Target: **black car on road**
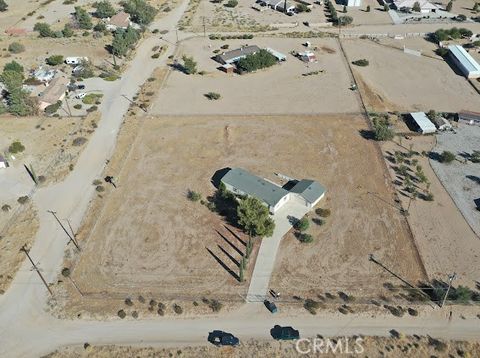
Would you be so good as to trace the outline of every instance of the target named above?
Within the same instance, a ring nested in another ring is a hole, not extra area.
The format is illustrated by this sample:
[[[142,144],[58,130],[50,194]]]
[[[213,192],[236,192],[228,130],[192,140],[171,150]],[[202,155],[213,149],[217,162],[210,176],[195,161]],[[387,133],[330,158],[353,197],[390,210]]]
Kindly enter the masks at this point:
[[[208,341],[213,344],[219,346],[235,346],[239,344],[239,339],[230,333],[221,331],[222,330],[215,330],[211,332],[210,331],[208,337]]]
[[[300,338],[299,333],[299,331],[290,326],[286,326],[284,327],[277,325],[275,325],[270,331],[272,337],[277,340],[293,340],[298,339]]]

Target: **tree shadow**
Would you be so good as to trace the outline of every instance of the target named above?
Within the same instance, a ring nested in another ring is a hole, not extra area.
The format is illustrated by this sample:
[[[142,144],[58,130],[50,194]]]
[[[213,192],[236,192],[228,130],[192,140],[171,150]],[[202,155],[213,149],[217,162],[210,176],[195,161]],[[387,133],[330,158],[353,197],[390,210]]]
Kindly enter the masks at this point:
[[[230,269],[228,265],[227,265],[217,256],[208,248],[205,249],[210,253],[210,254],[225,271],[226,271],[239,282],[240,282],[240,278],[237,273]]]
[[[436,161],[441,162],[441,157],[440,153],[432,151],[431,150],[428,154],[429,159]]]
[[[466,175],[466,178],[480,185],[480,177],[473,175]]]
[[[247,243],[239,237],[237,233],[236,233],[227,226],[225,225],[223,225],[225,228],[226,229],[239,241],[242,245],[246,247],[247,245]]]
[[[297,218],[293,216],[289,215],[288,214],[287,218],[289,222],[292,226],[295,226],[300,220]]]
[[[218,248],[234,263],[237,267],[240,267],[240,262],[236,259],[221,246],[222,245],[217,244]]]
[[[374,132],[371,130],[360,129],[359,133],[362,137],[363,138],[367,140],[373,140],[375,139]]]
[[[231,242],[222,234],[218,231],[216,229],[216,231],[223,240],[231,247],[240,255],[242,256],[244,255],[241,250],[240,250]]]

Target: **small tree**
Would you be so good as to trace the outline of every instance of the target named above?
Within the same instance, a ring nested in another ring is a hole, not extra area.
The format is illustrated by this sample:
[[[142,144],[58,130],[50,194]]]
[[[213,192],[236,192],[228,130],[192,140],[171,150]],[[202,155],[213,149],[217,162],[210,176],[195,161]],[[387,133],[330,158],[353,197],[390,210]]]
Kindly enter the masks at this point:
[[[188,74],[188,75],[197,73],[197,64],[194,60],[193,57],[189,57],[185,55],[182,57],[183,63],[183,69],[186,74]]]
[[[349,16],[342,16],[338,18],[338,25],[340,26],[344,26],[349,25],[353,23],[353,18]]]
[[[80,28],[83,29],[87,30],[92,29],[93,25],[91,17],[86,10],[81,7],[75,7],[75,11],[74,16]]]
[[[419,2],[417,0],[413,5],[412,10],[416,12],[421,12],[421,7]]]
[[[476,14],[479,10],[480,4],[476,2],[473,7],[472,9]]]
[[[447,12],[451,12],[453,5],[453,1],[449,1],[447,5],[446,6],[446,10]]]
[[[441,155],[440,156],[440,162],[443,163],[448,164],[454,161],[456,157],[454,156],[456,155],[449,151],[443,151]]]
[[[298,240],[303,243],[309,243],[313,242],[313,239],[312,235],[304,233],[303,233],[298,236]]]
[[[210,100],[217,100],[221,98],[221,95],[219,93],[213,92],[209,92],[205,94],[205,97],[209,99]]]
[[[96,10],[95,12],[95,16],[101,18],[106,18],[111,17],[115,14],[115,10],[111,4],[108,0],[101,0],[103,1],[96,2],[94,5]]]
[[[266,236],[268,237],[272,235],[275,227],[275,223],[269,216],[268,208],[259,200],[253,197],[247,197],[240,201],[237,210],[238,224],[251,236],[259,236],[261,237]]]
[[[49,24],[45,23],[36,23],[34,26],[34,31],[40,32],[39,33],[40,37],[53,37],[54,35],[53,31],[51,29]]]
[[[371,10],[371,6],[369,5],[367,5],[366,10],[366,12],[370,12]]]
[[[390,128],[389,124],[388,119],[380,118],[376,118],[373,120],[374,136],[375,140],[380,141],[386,141],[391,140],[393,139],[395,134],[393,130]]]
[[[348,12],[347,7],[345,4],[343,7],[343,13],[347,13]]]
[[[70,24],[65,24],[64,29],[62,31],[63,36],[67,38],[72,37],[74,34],[74,32]]]
[[[309,221],[307,217],[304,217],[298,221],[295,225],[295,228],[300,231],[302,232],[307,230],[309,227]]]
[[[6,4],[5,0],[0,0],[0,12],[4,12],[7,11],[8,7],[8,4]]]
[[[238,0],[228,0],[228,2],[224,5],[227,7],[233,8],[237,6],[238,4]]]
[[[200,193],[190,190],[189,190],[187,194],[187,198],[191,201],[196,202],[202,199],[200,198],[202,197]]]
[[[389,6],[386,2],[384,5],[384,11],[387,12],[390,10]]]
[[[369,65],[369,61],[365,59],[360,59],[358,60],[352,61],[352,64],[357,65],[355,66],[365,67]]]
[[[52,55],[46,59],[46,63],[49,65],[54,66],[56,66],[63,63],[64,59],[62,55]]]
[[[15,141],[9,146],[8,150],[11,154],[15,154],[23,152],[25,150],[25,146],[19,141]]]
[[[14,61],[7,63],[4,67],[4,71],[13,71],[18,73],[23,74],[24,70],[23,66],[21,66],[18,62]]]
[[[14,54],[17,54],[25,51],[25,46],[20,43],[16,42],[12,42],[8,47],[8,51]]]
[[[152,22],[158,12],[156,8],[150,5],[144,0],[125,0],[120,3],[124,8],[125,12],[130,14],[133,21],[141,25],[147,25]]]

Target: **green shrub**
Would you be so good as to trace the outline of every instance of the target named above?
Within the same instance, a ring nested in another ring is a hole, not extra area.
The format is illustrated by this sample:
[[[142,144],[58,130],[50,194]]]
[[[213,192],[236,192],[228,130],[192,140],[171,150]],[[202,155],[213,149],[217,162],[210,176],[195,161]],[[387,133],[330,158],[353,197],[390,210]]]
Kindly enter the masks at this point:
[[[217,100],[221,98],[221,95],[217,93],[213,92],[209,92],[205,94],[205,97],[209,99],[210,100]]]
[[[86,95],[82,100],[83,103],[89,105],[94,104],[98,103],[96,102],[103,97],[103,94],[89,93],[91,94]]]
[[[45,108],[44,112],[47,114],[53,114],[59,110],[62,104],[62,101],[58,101],[54,104],[50,105]]]
[[[24,204],[28,202],[29,201],[29,197],[27,196],[22,196],[18,198],[17,201],[19,203],[23,205]]]
[[[19,141],[15,141],[9,146],[8,151],[13,154],[14,154],[22,152],[25,150],[25,146]]]
[[[295,225],[295,229],[296,229],[302,232],[307,230],[309,227],[309,221],[307,217],[304,217],[298,221]]]
[[[197,71],[197,64],[194,60],[193,57],[189,57],[185,55],[182,57],[183,63],[183,71],[187,74],[195,74]]]
[[[312,235],[304,233],[303,233],[299,235],[298,236],[298,240],[303,243],[309,243],[313,242],[313,238]]]
[[[8,47],[8,51],[14,54],[17,54],[25,51],[25,46],[20,43],[16,42],[12,42]]]
[[[182,314],[183,312],[183,311],[182,307],[176,304],[174,304],[173,308],[175,313],[178,314]]]
[[[196,202],[200,200],[201,200],[202,197],[200,193],[190,190],[189,190],[187,194],[187,198],[191,201]]]
[[[54,66],[61,64],[64,62],[64,57],[61,55],[52,55],[46,59],[46,63],[49,65]]]
[[[315,212],[318,216],[323,217],[325,218],[330,216],[331,212],[330,209],[327,209],[319,208],[315,210]]]
[[[80,104],[75,104],[73,107],[73,108],[78,110],[82,108],[82,105]]]
[[[122,309],[118,311],[117,314],[121,319],[124,319],[126,316],[126,314],[124,310]]]
[[[369,61],[365,59],[359,59],[361,60],[352,61],[352,64],[357,65],[355,66],[365,67],[369,65]]]
[[[225,5],[226,7],[233,8],[237,6],[238,5],[238,1],[236,0],[228,0],[228,1]]]
[[[449,164],[450,163],[454,161],[456,157],[454,156],[456,155],[451,152],[447,151],[443,151],[441,154],[439,159],[441,163]]]

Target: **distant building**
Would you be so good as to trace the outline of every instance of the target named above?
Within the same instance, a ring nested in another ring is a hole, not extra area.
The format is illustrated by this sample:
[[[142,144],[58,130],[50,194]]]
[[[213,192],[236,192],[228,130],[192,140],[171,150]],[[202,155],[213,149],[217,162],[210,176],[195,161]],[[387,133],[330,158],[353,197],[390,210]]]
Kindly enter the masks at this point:
[[[300,197],[304,201],[306,206],[310,208],[314,206],[324,197],[325,189],[318,183],[312,180],[303,180],[296,182],[290,191],[282,187],[264,179],[254,175],[241,168],[234,168],[227,172],[221,180],[227,190],[237,195],[244,195],[254,197],[263,202],[268,208],[270,213],[274,214],[294,196]]]
[[[39,96],[39,107],[41,110],[45,110],[45,108],[60,101],[64,98],[68,88],[69,80],[68,78],[61,76],[55,78],[50,82],[46,88]]]
[[[88,61],[88,57],[66,57],[65,59],[65,63],[71,65],[78,65],[85,61]]]
[[[479,125],[480,127],[480,113],[476,112],[466,111],[462,111],[458,113],[458,122],[470,125]]]
[[[435,126],[426,115],[424,112],[412,112],[414,113],[410,113],[410,115],[417,129],[417,131],[423,134],[427,134],[434,133],[436,132],[436,128]]]
[[[221,66],[221,69],[226,73],[234,73],[235,68],[236,67],[230,64],[225,64]]]
[[[394,0],[393,2],[397,10],[406,10],[411,11],[413,8],[415,3],[418,2],[420,6],[421,11],[419,12],[424,13],[436,12],[439,8],[439,7],[432,3],[428,1],[424,0]]]
[[[473,58],[462,46],[458,45],[452,45],[448,47],[450,53],[450,57],[458,68],[466,78],[480,78],[480,65]]]
[[[106,26],[107,30],[111,31],[115,31],[118,29],[125,29],[129,26],[131,25],[130,16],[129,14],[123,11],[121,11],[113,16],[108,20],[107,21]]]
[[[43,83],[47,83],[51,81],[55,76],[57,72],[57,70],[40,67],[32,73],[32,76],[37,80]]]
[[[234,63],[247,56],[250,55],[257,53],[260,49],[258,46],[254,45],[250,46],[247,46],[243,47],[220,54],[215,57],[216,61],[217,61],[222,64],[230,64]]]

